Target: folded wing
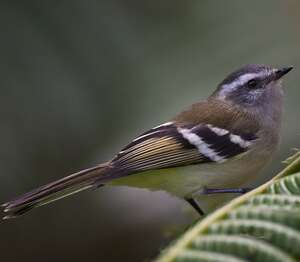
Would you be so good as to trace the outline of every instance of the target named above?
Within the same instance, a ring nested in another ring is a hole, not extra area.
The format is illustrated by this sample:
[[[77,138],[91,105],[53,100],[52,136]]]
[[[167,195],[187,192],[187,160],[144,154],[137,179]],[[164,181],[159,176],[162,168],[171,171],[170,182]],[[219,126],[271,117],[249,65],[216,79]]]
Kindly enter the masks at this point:
[[[213,126],[209,124],[203,123],[196,125],[177,125],[171,122],[169,122],[152,129],[138,137],[120,151],[118,155],[112,160],[112,164],[119,169],[129,174],[148,170],[174,167],[205,163],[221,163],[248,151],[256,138],[255,134],[243,133],[236,134],[228,130]]]

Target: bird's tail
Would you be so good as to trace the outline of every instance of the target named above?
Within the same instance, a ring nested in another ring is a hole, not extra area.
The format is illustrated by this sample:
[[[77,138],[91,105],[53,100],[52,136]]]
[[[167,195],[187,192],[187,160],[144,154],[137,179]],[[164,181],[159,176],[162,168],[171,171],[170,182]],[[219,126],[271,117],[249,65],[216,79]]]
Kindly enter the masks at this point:
[[[7,219],[14,218],[32,209],[33,208],[41,206],[76,193],[95,186],[96,181],[101,180],[101,177],[105,177],[109,168],[107,163],[106,163],[87,169],[81,171],[73,174],[51,183],[47,184],[27,193],[16,198],[2,205],[6,214],[2,219]]]

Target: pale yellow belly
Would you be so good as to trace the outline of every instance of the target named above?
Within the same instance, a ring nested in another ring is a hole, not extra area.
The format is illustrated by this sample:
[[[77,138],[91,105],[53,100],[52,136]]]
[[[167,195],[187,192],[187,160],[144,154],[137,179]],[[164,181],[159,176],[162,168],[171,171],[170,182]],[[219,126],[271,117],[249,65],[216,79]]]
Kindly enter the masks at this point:
[[[240,187],[254,178],[258,171],[266,163],[266,159],[257,160],[253,166],[253,164],[249,165],[249,157],[239,159],[233,159],[221,164],[203,164],[181,167],[155,170],[147,171],[131,175],[108,182],[109,185],[118,185],[141,188],[144,188],[155,191],[166,191],[174,195],[181,197],[185,197],[190,195],[197,191],[201,190],[203,187],[214,188],[221,188]]]

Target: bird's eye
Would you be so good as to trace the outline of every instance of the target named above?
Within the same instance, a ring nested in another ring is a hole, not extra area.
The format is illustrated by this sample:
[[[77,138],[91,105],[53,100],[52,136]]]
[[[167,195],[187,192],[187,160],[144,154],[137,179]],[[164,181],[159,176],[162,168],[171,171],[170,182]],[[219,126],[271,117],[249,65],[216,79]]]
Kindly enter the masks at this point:
[[[252,89],[252,88],[256,88],[258,85],[258,81],[254,79],[252,79],[248,81],[247,86]]]

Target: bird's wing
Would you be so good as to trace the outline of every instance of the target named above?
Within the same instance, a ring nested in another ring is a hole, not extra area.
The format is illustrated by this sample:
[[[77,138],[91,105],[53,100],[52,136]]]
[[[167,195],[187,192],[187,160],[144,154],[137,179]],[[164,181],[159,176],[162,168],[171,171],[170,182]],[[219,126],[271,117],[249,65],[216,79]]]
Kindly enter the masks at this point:
[[[229,130],[203,123],[195,125],[179,125],[172,122],[168,122],[157,127],[151,129],[135,139],[118,153],[112,161],[112,165],[128,174],[149,170],[174,167],[213,162],[218,163],[224,162],[249,150],[256,138],[255,134],[241,133],[234,133]]]

